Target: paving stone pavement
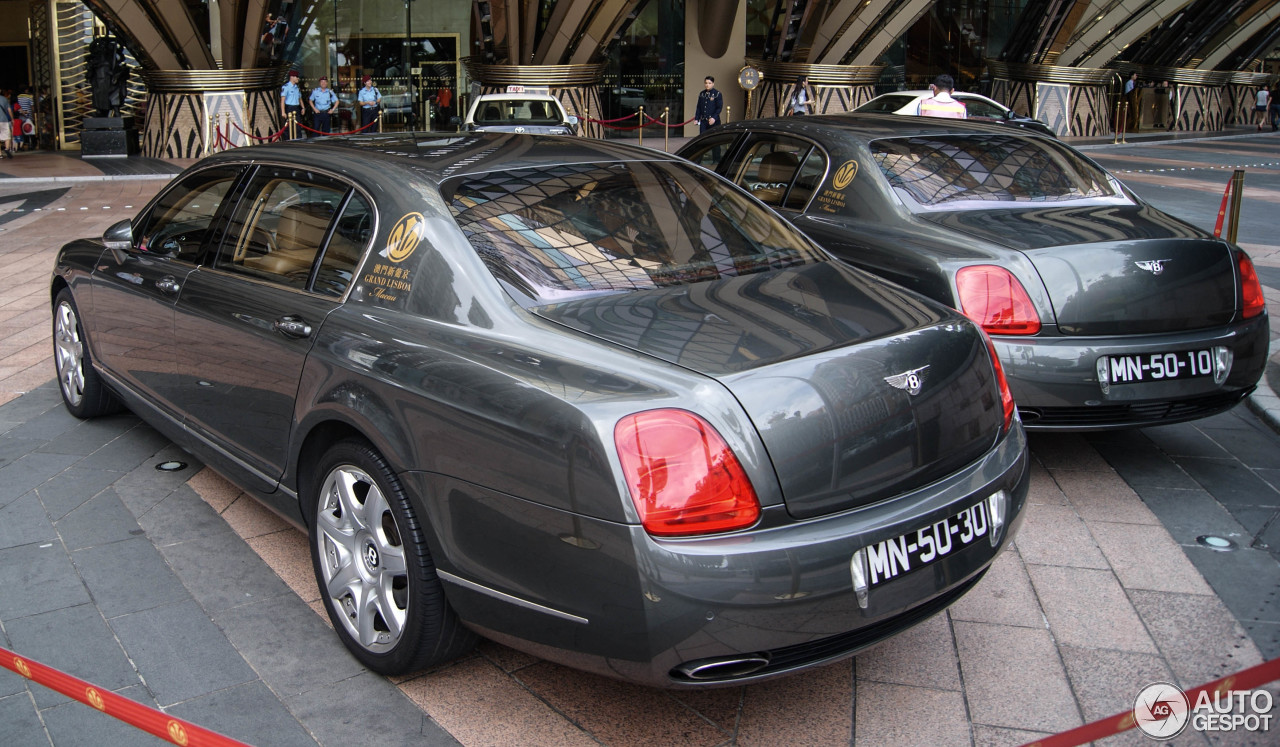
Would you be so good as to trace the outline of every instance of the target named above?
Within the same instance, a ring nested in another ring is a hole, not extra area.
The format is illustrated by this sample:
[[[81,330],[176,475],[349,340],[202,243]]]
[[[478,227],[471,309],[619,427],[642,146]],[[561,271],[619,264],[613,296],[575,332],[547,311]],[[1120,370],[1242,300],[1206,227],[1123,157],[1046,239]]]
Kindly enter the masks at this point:
[[[1278,587],[1239,571],[1239,558],[1252,559],[1265,574],[1270,555],[1253,534],[1241,533],[1241,552],[1199,557],[1191,533],[1205,531],[1200,507],[1185,517],[1188,496],[1218,505],[1221,531],[1247,531],[1250,489],[1210,480],[1232,458],[1266,484],[1266,453],[1280,455],[1274,436],[1242,409],[1199,424],[1095,436],[1034,436],[1031,502],[1015,547],[998,558],[987,577],[947,612],[847,662],[765,684],[709,691],[667,693],[585,675],[488,642],[457,663],[392,681],[366,672],[343,649],[321,615],[304,536],[128,414],[83,423],[65,414],[51,381],[47,280],[53,252],[69,236],[95,234],[160,188],[162,182],[79,183],[20,205],[0,182],[0,261],[14,279],[0,295],[0,610],[3,645],[132,698],[254,744],[679,745],[1015,745],[1126,709],[1142,686],[1161,680],[1190,687],[1263,660],[1249,632],[1273,623],[1267,610],[1241,614]],[[0,717],[6,745],[159,744],[97,712],[0,668]],[[1216,564],[1241,577],[1237,590],[1218,586]],[[180,473],[159,473],[154,465],[174,458],[189,463]],[[1203,482],[1179,461],[1196,448]],[[1236,734],[1214,744],[1275,744]],[[1147,744],[1132,731],[1104,744]],[[1177,744],[1207,744],[1200,734],[1184,734]],[[1214,453],[1201,435],[1230,456]]]

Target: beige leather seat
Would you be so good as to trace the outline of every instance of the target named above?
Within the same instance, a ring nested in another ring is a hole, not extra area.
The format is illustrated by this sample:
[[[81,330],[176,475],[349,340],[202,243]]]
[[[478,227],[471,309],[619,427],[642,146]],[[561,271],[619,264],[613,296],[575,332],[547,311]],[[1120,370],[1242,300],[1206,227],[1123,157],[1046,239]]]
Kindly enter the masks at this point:
[[[310,270],[332,216],[333,207],[325,203],[305,203],[287,206],[282,212],[277,225],[274,249],[262,257],[245,259],[245,266],[263,272],[284,276]]]
[[[799,160],[795,154],[787,151],[773,151],[762,157],[756,179],[751,185],[752,192],[760,200],[771,205],[780,205],[787,189],[794,177],[799,165]]]

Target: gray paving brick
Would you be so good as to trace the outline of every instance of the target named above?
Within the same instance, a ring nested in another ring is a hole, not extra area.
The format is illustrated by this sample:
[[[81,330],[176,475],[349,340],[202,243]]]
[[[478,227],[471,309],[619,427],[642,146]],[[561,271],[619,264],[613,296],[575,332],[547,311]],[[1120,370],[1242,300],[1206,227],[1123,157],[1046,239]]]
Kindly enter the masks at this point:
[[[371,673],[364,673],[354,678],[306,692],[285,700],[291,711],[324,745],[363,744],[375,734],[379,747],[391,747],[395,745],[432,746],[456,745],[460,743],[422,713],[404,694],[383,678]]]
[[[1170,456],[1189,456],[1215,458],[1226,458],[1232,456],[1221,446],[1191,423],[1183,423],[1174,425],[1147,428],[1142,431],[1161,451]],[[1233,434],[1232,439],[1239,439],[1241,431],[1235,430],[1218,430],[1223,434]]]
[[[1280,623],[1245,621],[1241,625],[1250,633],[1252,639],[1259,649],[1264,659],[1270,660],[1280,656]]]
[[[245,658],[274,691],[286,697],[355,676],[366,670],[347,651],[334,633],[315,612],[295,595],[290,594],[250,605],[241,606],[218,614],[213,618]]]
[[[258,678],[200,606],[191,599],[111,619],[110,623],[159,704],[163,707]]]
[[[283,595],[298,598],[288,587],[239,536],[231,532],[220,532],[207,536],[159,548],[173,570],[192,595],[206,611],[212,614],[246,604],[253,604]]]
[[[30,453],[5,466],[0,468],[0,505],[4,505],[63,472],[76,460],[74,456]]]
[[[48,442],[42,440],[25,438],[18,438],[8,435],[0,436],[0,468],[7,465],[29,453],[33,453]]]
[[[50,747],[51,743],[29,697],[24,693],[0,699],[0,722],[6,747]]]
[[[1223,504],[1229,506],[1280,506],[1280,492],[1264,481],[1238,461],[1233,459],[1226,460],[1195,458],[1179,459],[1179,464],[1207,491]]]
[[[60,393],[56,388],[43,386],[28,392],[22,396],[0,406],[0,419],[11,421],[25,422],[54,408],[64,408]]]
[[[22,425],[11,430],[9,434],[13,437],[38,440],[47,442],[75,428],[82,421],[74,417],[63,407],[54,407],[26,420]]]
[[[106,488],[119,478],[119,474],[108,470],[87,468],[79,464],[67,469],[38,487],[37,492],[50,518],[56,522]],[[68,456],[59,456],[60,459],[75,459]],[[54,456],[52,455],[32,455],[36,456]]]
[[[1198,536],[1209,534],[1229,537],[1238,542],[1248,543],[1247,530],[1235,517],[1203,489],[1188,490],[1146,487],[1136,489],[1140,496],[1177,542],[1186,545],[1194,544]]]
[[[33,490],[0,508],[0,549],[55,540],[57,535],[47,517],[43,506]]]
[[[93,605],[84,604],[8,622],[6,628],[16,651],[36,661],[93,683],[97,687],[112,690],[140,684],[138,676],[111,630]],[[71,700],[64,695],[42,686],[32,686],[38,706],[44,708]]]
[[[118,472],[129,472],[162,449],[172,444],[169,440],[148,426],[140,425],[114,439],[96,451],[81,460],[80,466],[111,470]]]
[[[1266,468],[1276,466],[1276,455],[1280,448],[1280,436],[1268,430],[1217,428],[1197,422],[1196,427],[1219,445],[1231,456],[1251,467]],[[1208,454],[1192,456],[1213,456]]]
[[[81,421],[73,428],[44,443],[37,450],[44,453],[53,453],[84,456],[91,454],[122,434],[138,426],[141,421],[129,412],[97,419]]]
[[[72,557],[95,601],[106,617],[110,618],[188,599],[189,595],[155,547],[145,538],[141,537],[73,552]]]
[[[1220,552],[1201,547],[1184,547],[1184,551],[1191,561],[1211,583],[1219,597],[1240,622],[1257,621],[1280,623],[1280,567],[1268,552],[1243,548],[1230,552]]]
[[[208,536],[214,534],[231,532],[225,520],[220,516],[188,486],[180,485],[164,498],[138,517],[137,522],[146,532],[149,539],[158,547]]]
[[[317,743],[305,730],[277,697],[262,682],[251,682],[186,701],[166,710],[173,715],[248,744],[284,747],[315,747]],[[381,744],[381,736],[366,735]]]
[[[72,551],[123,540],[143,534],[133,514],[125,506],[113,488],[108,488],[72,511],[56,523],[55,527],[66,548]]]
[[[47,547],[41,543],[0,550],[0,620],[9,620],[90,602],[88,592],[59,543],[49,543]]]
[[[6,668],[0,667],[0,698],[26,691],[27,680]],[[1,638],[4,642],[5,647],[12,649],[12,643]]]
[[[118,485],[127,487],[144,486],[155,488],[175,489],[186,484],[188,480],[205,466],[195,457],[174,444],[170,444],[120,478]],[[186,463],[186,469],[174,471],[161,471],[156,469],[156,465],[162,462],[171,460]]]
[[[41,715],[56,747],[156,747],[170,743],[77,701],[71,701],[42,711]],[[142,685],[115,691],[119,694],[155,707],[154,703]]]
[[[1148,441],[1145,445],[1116,445],[1091,434],[1089,439],[1107,461],[1134,490],[1144,487],[1156,487],[1194,489],[1200,487],[1193,479],[1176,466],[1173,460]]]

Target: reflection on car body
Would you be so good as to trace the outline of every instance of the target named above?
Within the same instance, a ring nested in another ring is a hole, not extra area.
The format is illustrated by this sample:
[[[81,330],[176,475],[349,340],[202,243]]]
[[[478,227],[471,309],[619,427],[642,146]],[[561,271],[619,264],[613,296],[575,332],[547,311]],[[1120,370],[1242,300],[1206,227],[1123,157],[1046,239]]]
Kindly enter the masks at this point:
[[[210,157],[181,175],[134,219],[61,250],[52,280],[57,371],[66,406],[84,418],[124,405],[309,533],[313,565],[327,612],[344,644],[363,664],[383,674],[411,671],[459,656],[481,635],[573,667],[662,687],[725,685],[773,677],[851,655],[944,609],[979,580],[1019,525],[1029,482],[1025,438],[993,349],[979,328],[954,311],[836,261],[737,187],[674,156],[617,144],[541,136],[404,134],[244,148]],[[894,554],[913,538],[951,524],[964,531],[946,552]],[[156,244],[179,223],[184,240]]]
[[[1145,204],[1111,175],[1064,143],[978,123],[860,114],[738,122],[688,142],[678,153],[743,185],[839,257],[971,315],[994,337],[1027,428],[1098,429],[1174,422],[1207,416],[1232,407],[1252,391],[1264,370],[1269,332],[1265,303],[1253,264],[1243,250]],[[1159,363],[1167,357],[1186,363],[1171,377]],[[1136,376],[1131,367],[1118,361],[1140,361]],[[1202,350],[1213,362],[1201,368]]]

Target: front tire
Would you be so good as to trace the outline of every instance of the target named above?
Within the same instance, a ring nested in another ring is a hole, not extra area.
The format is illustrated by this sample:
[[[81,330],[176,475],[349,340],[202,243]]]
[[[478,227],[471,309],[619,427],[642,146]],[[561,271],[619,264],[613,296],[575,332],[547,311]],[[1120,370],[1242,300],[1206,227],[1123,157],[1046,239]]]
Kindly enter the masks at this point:
[[[348,439],[335,444],[319,459],[309,500],[310,547],[316,577],[327,612],[343,644],[368,669],[384,675],[405,674],[456,658],[474,645],[474,635],[461,624],[447,603],[419,522],[398,479],[379,453],[363,440]]]
[[[68,411],[77,418],[88,419],[118,411],[121,407],[92,366],[92,361],[89,348],[70,288],[63,288],[55,297],[53,327],[54,362],[63,401]]]

